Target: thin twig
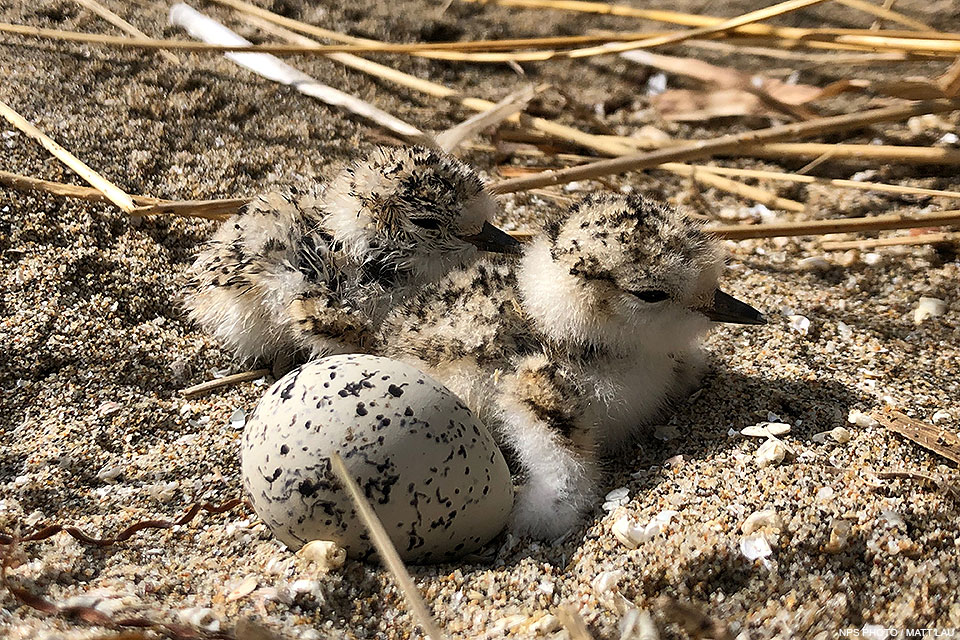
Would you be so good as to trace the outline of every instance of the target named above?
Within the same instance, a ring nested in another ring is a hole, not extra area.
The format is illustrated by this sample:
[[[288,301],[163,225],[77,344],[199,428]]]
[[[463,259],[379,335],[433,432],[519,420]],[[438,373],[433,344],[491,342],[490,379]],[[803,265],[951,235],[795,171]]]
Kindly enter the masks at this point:
[[[241,198],[217,200],[196,200],[174,201],[139,195],[131,195],[131,200],[138,206],[128,213],[132,216],[170,215],[218,220],[224,220],[249,201],[249,198]],[[96,189],[34,178],[0,170],[0,185],[23,191],[34,191],[95,202],[114,203],[100,191]]]
[[[922,245],[950,243],[960,243],[960,232],[945,232],[943,233],[935,233],[859,240],[845,241],[822,242],[819,247],[826,251],[855,249],[860,250],[868,250],[880,247]]]
[[[736,240],[755,238],[804,236],[817,236],[830,234],[932,227],[960,224],[960,210],[952,210],[932,213],[917,214],[905,213],[867,217],[805,221],[751,225],[728,225],[705,227],[704,230],[725,239]]]
[[[37,191],[55,195],[69,197],[96,202],[112,203],[112,201],[98,189],[45,180],[8,172],[0,170],[0,183],[6,187],[23,191]],[[164,202],[160,199],[144,196],[132,195],[131,199],[138,205],[149,205]]]
[[[475,111],[485,111],[495,108],[494,103],[483,99],[465,96],[443,85],[418,78],[378,63],[372,62],[351,54],[335,53],[327,57],[347,66],[380,78],[432,96],[449,100]],[[610,140],[549,120],[517,114],[510,118],[548,135],[575,143],[607,155],[625,155],[631,153],[634,148],[619,141]],[[269,12],[250,5],[243,0],[215,0],[243,12],[247,21],[273,34],[293,42],[304,44],[313,42],[307,38],[277,24],[295,23],[301,26],[303,31],[310,31],[310,26]],[[730,180],[719,179],[715,176],[695,175],[695,180],[725,191],[783,209],[796,210],[804,205],[780,198],[775,194]],[[682,165],[669,164],[664,169],[688,175]],[[333,37],[329,31],[323,29],[324,33]]]
[[[884,192],[908,195],[918,195],[935,197],[960,198],[960,192],[906,186],[884,183],[878,183],[841,179],[835,179],[772,171],[709,166],[710,165],[698,165],[698,171],[708,172],[723,175],[758,178],[797,183],[816,184],[821,184],[856,190]]]
[[[960,164],[960,150],[942,147],[931,147],[842,143],[774,142],[761,144],[748,144],[729,151],[716,153],[717,156],[735,155],[739,157],[772,158],[816,158],[829,153],[832,160],[870,160],[893,162],[900,164],[926,164],[949,165]],[[659,149],[707,141],[674,139],[663,141],[611,135],[598,134],[594,136],[599,142],[621,148],[644,149]]]
[[[227,53],[227,57],[235,63],[271,80],[294,88],[301,93],[315,98],[329,105],[342,108],[351,113],[372,121],[390,132],[411,143],[431,147],[437,147],[435,139],[414,126],[382,110],[359,98],[319,82],[269,54]],[[185,29],[191,36],[204,41],[227,45],[240,44],[249,44],[249,42],[218,22],[183,3],[178,3],[170,8],[170,22]]]
[[[911,418],[900,412],[894,410],[876,411],[871,416],[887,429],[904,436],[928,450],[946,458],[956,464],[960,465],[960,436],[944,428],[939,428]]]
[[[531,85],[511,93],[488,110],[479,112],[470,118],[438,134],[436,140],[441,149],[448,153],[452,152],[466,140],[473,137],[478,133],[483,130],[496,125],[525,109],[530,100],[550,85],[543,85],[538,87]]]
[[[181,395],[188,399],[196,397],[227,386],[230,386],[244,382],[256,380],[266,376],[271,373],[270,369],[259,369],[235,374],[197,384],[182,390]]]
[[[919,31],[936,31],[933,28],[919,21],[892,10],[885,6],[879,7],[863,0],[837,0],[837,2],[844,5],[886,20],[904,25]]]
[[[74,0],[80,5],[92,11],[102,18],[115,26],[131,35],[141,38],[149,38],[150,36],[137,28],[112,11],[95,0]],[[161,49],[158,53],[170,62],[177,65],[181,64],[180,60],[174,53]]]
[[[42,132],[5,103],[0,100],[0,114],[22,132],[36,140],[53,155],[99,191],[119,208],[128,213],[134,210],[135,205],[129,195],[86,164]]]
[[[715,26],[727,20],[720,17],[655,9],[641,9],[626,5],[591,1],[571,0],[463,0],[467,2],[491,3],[506,6],[528,8],[541,8],[638,18],[653,21],[692,27]],[[750,23],[735,28],[734,32],[756,36],[765,36],[799,40],[815,36],[862,33],[870,33],[867,29],[815,29],[777,26],[764,24]],[[934,34],[940,33],[929,29],[923,33]]]
[[[679,163],[667,162],[654,168],[691,178],[699,183],[719,189],[765,205],[769,207],[789,211],[801,212],[806,210],[806,206],[801,202],[781,197],[776,194],[761,188],[721,177],[717,172],[709,171],[709,167]]]
[[[331,455],[331,467],[350,496],[360,517],[370,534],[371,539],[379,554],[397,582],[422,630],[431,640],[443,640],[444,636],[436,624],[412,578],[407,570],[380,520],[347,469],[343,459],[334,451]]]
[[[162,215],[172,215],[186,217],[196,217],[217,220],[224,220],[238,211],[241,207],[249,202],[251,198],[232,198],[230,199],[198,200],[170,201],[163,201],[136,208],[130,215],[137,216]]]
[[[951,111],[960,108],[960,99],[922,101],[904,106],[889,107],[854,113],[820,118],[804,122],[777,126],[735,134],[728,134],[709,140],[601,161],[544,174],[509,180],[493,185],[493,193],[506,193],[588,179],[647,168],[667,162],[684,161],[733,151],[747,145],[842,131],[878,123],[905,120],[913,116]]]
[[[679,43],[689,39],[726,32],[754,23],[824,2],[826,0],[786,0],[786,1],[713,24],[670,35],[659,36],[642,40],[620,43],[614,43],[576,50],[563,54],[564,57],[577,58],[589,56],[619,53],[636,49],[653,47]]]

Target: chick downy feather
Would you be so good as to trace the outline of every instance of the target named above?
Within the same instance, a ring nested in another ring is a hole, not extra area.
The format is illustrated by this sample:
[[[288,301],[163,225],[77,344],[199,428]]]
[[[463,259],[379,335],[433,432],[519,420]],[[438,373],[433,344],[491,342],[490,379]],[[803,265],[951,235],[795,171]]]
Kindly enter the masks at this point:
[[[478,257],[478,250],[467,238],[480,231],[497,209],[476,172],[462,162],[433,150],[413,148],[376,149],[369,158],[344,170],[326,189],[318,187],[303,194],[292,190],[261,195],[223,224],[197,258],[183,297],[189,316],[245,361],[302,358],[373,349],[377,326],[389,308],[421,285],[434,281],[450,270],[467,264]]]
[[[393,310],[381,327],[384,354],[414,363],[444,382],[481,416],[514,462],[521,484],[513,519],[514,531],[543,538],[557,537],[573,527],[595,503],[601,454],[628,446],[641,429],[677,399],[690,391],[704,363],[699,341],[711,323],[701,311],[712,300],[723,261],[721,245],[676,211],[637,196],[592,196],[556,216],[526,248],[518,265],[492,257],[454,271]]]

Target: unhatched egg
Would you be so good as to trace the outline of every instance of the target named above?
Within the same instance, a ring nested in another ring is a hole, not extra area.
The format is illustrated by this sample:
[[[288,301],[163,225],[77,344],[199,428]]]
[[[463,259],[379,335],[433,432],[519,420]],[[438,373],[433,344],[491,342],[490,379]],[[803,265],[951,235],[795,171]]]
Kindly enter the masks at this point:
[[[308,363],[286,375],[268,390],[245,429],[242,447],[242,470],[246,489],[259,516],[286,545],[295,549],[314,539],[332,540],[346,548],[351,557],[363,557],[372,551],[367,533],[331,468],[330,453],[338,452],[382,521],[402,558],[409,561],[430,562],[466,553],[481,547],[503,529],[513,504],[513,490],[506,462],[486,428],[454,394],[425,374],[405,363],[369,355],[338,355]]]

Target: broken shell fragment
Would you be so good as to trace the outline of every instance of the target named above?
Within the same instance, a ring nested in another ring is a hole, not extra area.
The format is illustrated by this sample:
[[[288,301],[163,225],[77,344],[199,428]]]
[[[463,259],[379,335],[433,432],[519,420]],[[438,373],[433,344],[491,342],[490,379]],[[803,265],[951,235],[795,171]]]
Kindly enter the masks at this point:
[[[749,535],[759,530],[763,529],[780,530],[783,526],[780,518],[776,511],[771,509],[765,509],[757,511],[748,516],[741,526],[741,530],[745,535]]]
[[[344,565],[347,555],[346,550],[335,542],[328,540],[313,540],[304,545],[296,554],[301,557],[312,562],[323,572],[328,572],[332,570],[338,569]]]

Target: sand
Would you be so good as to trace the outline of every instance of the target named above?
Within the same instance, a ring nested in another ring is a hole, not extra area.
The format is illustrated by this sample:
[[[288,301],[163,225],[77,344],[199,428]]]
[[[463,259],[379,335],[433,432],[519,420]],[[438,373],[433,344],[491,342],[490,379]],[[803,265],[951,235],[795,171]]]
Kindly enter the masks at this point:
[[[663,597],[691,606],[737,638],[831,638],[863,630],[927,628],[960,633],[960,546],[957,502],[942,491],[910,480],[875,481],[867,470],[957,474],[955,465],[849,413],[889,406],[956,431],[960,337],[957,254],[947,248],[895,247],[868,252],[825,252],[808,239],[733,242],[724,289],[767,311],[767,327],[719,327],[707,341],[712,366],[701,391],[607,469],[606,489],[623,489],[562,541],[547,544],[501,536],[483,559],[411,569],[438,622],[452,638],[568,637],[556,614],[563,605],[575,608],[597,638],[639,638],[651,624],[662,637],[686,637]],[[110,206],[0,189],[0,530],[8,532],[54,522],[75,524],[92,535],[109,535],[138,519],[175,518],[196,500],[224,501],[240,493],[236,409],[250,413],[270,378],[184,400],[181,389],[244,368],[187,320],[177,300],[185,271],[214,223],[179,219],[130,220]],[[149,54],[4,37],[0,52],[0,98],[127,191],[169,198],[235,197],[323,178],[383,138],[370,126],[253,76],[219,57],[184,55],[179,68]],[[144,533],[107,549],[87,547],[64,535],[18,548],[10,580],[55,602],[90,605],[115,616],[137,615],[252,635],[249,620],[286,638],[409,638],[419,634],[389,574],[378,567],[351,562],[328,575],[283,548],[249,510],[239,508],[222,515],[202,515],[186,526]],[[398,41],[563,34],[623,25],[618,19],[455,3],[439,18],[440,3],[399,2],[319,7],[289,0],[273,9],[343,31]],[[739,119],[678,127],[658,121],[645,94],[646,72],[617,59],[525,66],[531,80],[559,85],[535,108],[568,124],[626,135],[649,123],[681,136],[709,136],[743,127]],[[470,115],[457,108],[373,81],[321,59],[300,59],[296,66],[427,129],[443,129]],[[954,208],[950,201],[767,183],[766,187],[811,203],[810,215],[844,215]],[[745,202],[658,171],[610,179],[606,184],[662,197],[691,211],[731,218],[753,215]],[[497,99],[524,82],[506,65],[462,65],[396,57],[382,60],[472,94]],[[104,628],[40,614],[0,591],[0,636],[11,639],[103,637]],[[114,34],[112,28],[70,1],[46,1],[0,5],[0,21]],[[845,178],[869,169],[875,178],[956,191],[960,181],[952,167],[871,166],[855,162],[822,164],[814,174]],[[0,124],[0,169],[81,184],[33,142]],[[851,140],[935,146],[958,119],[947,115],[919,134],[900,124],[874,127]],[[784,77],[797,68],[804,83],[827,84],[836,68],[704,54],[707,59]],[[784,460],[760,467],[756,454],[764,439],[739,435],[740,429],[768,420],[790,424]],[[868,26],[871,20],[830,2],[785,21],[797,25]],[[152,36],[181,36],[166,25],[162,3],[111,4]],[[948,31],[960,25],[955,4],[902,0],[896,7]],[[521,227],[556,203],[530,194],[504,198],[505,223]],[[758,2],[691,2],[673,2],[673,8],[729,15],[760,6]],[[649,533],[631,550],[613,534],[614,524],[624,518]],[[914,310],[923,296],[945,300],[945,314],[914,323]],[[945,64],[915,63],[887,68],[901,76],[941,73]],[[741,160],[735,166],[797,169],[802,165]],[[484,171],[494,170],[493,154],[466,154]],[[621,107],[595,116],[593,105],[617,98]],[[561,193],[570,197],[603,186],[586,182]]]

